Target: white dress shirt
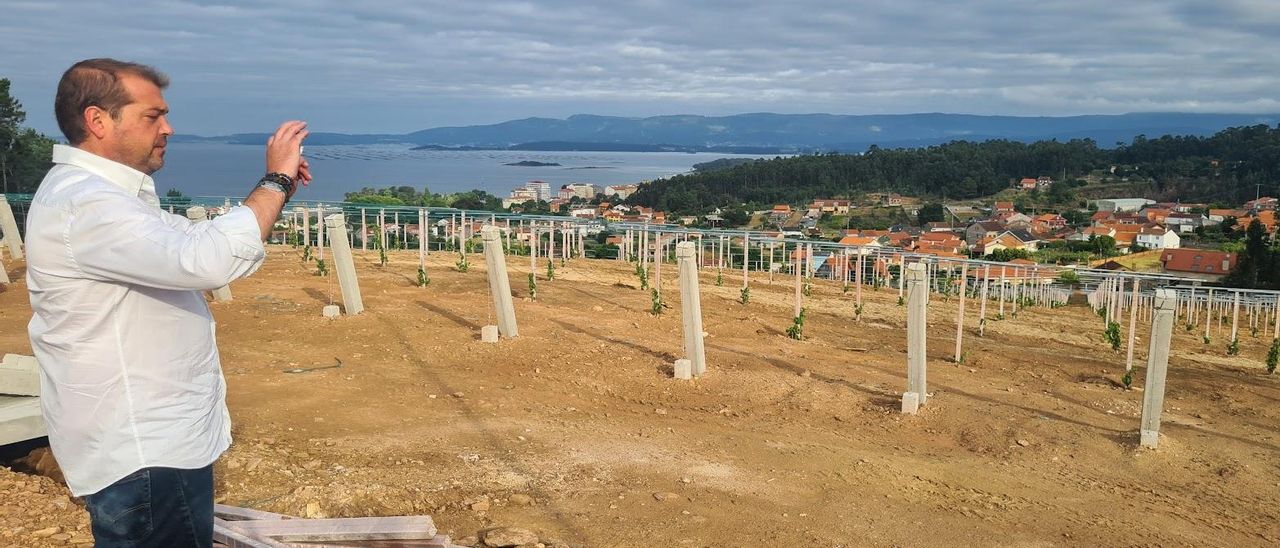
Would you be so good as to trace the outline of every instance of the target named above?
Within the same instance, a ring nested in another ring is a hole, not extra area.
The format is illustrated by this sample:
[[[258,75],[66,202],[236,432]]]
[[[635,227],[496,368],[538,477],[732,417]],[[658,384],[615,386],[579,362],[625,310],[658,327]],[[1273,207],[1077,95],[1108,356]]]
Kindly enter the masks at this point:
[[[39,186],[27,218],[27,278],[33,315],[28,330],[41,373],[41,403],[52,449],[75,496],[91,495],[143,467],[201,468],[215,461],[230,445],[230,421],[225,402],[225,387],[215,340],[215,323],[202,293],[253,273],[261,264],[265,254],[256,217],[248,207],[238,207],[212,221],[198,224],[160,209],[153,180],[142,172],[76,148],[55,144],[52,160],[55,164]]]

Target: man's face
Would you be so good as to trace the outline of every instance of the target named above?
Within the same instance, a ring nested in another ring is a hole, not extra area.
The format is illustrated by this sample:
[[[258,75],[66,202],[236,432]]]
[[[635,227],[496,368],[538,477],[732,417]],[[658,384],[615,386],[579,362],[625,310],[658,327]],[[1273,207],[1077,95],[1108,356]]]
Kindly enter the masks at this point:
[[[113,155],[111,159],[149,175],[155,173],[163,166],[165,149],[168,137],[173,131],[167,120],[168,108],[160,90],[156,85],[141,77],[125,74],[120,80],[133,101],[122,108],[117,119],[112,120],[113,126],[103,142]]]

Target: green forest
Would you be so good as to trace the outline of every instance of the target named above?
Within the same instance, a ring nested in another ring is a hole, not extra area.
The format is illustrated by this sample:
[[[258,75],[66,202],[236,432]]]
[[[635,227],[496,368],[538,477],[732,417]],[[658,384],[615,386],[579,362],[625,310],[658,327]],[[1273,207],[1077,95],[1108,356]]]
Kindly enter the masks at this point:
[[[460,209],[498,211],[502,211],[500,199],[482,190],[478,190],[449,194],[433,193],[426,187],[420,192],[410,186],[397,186],[378,189],[366,187],[356,192],[345,193],[345,201],[351,203],[388,206],[439,207],[452,207]]]
[[[26,116],[21,103],[10,95],[10,80],[0,77],[0,195],[11,192],[22,193],[33,193],[51,165],[50,159],[55,141],[38,133],[33,129],[23,127]]]
[[[982,142],[956,141],[941,145],[911,149],[882,149],[874,146],[862,154],[815,154],[755,161],[717,170],[701,171],[643,184],[628,202],[679,214],[698,214],[717,207],[734,207],[745,204],[748,209],[760,209],[776,203],[803,204],[817,198],[857,198],[866,193],[887,191],[939,200],[973,199],[996,194],[1020,178],[1045,176],[1079,185],[1080,179],[1097,172],[1120,178],[1151,181],[1152,194],[1144,197],[1160,200],[1239,203],[1252,198],[1259,189],[1263,195],[1280,195],[1280,127],[1261,125],[1226,129],[1212,136],[1166,136],[1152,140],[1140,135],[1128,144],[1120,143],[1113,149],[1104,149],[1091,139],[1026,143],[998,139]],[[1050,192],[1069,192],[1051,187]]]

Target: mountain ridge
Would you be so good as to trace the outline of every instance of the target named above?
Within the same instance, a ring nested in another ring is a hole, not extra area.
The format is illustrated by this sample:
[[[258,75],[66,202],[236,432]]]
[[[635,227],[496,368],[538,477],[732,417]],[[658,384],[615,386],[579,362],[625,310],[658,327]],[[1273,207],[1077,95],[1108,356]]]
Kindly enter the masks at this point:
[[[312,133],[308,145],[365,144],[401,144],[519,150],[521,146],[548,143],[572,143],[577,151],[585,144],[636,147],[752,148],[781,152],[835,151],[861,152],[874,145],[883,148],[913,148],[960,140],[978,141],[996,139],[1022,141],[1092,139],[1104,148],[1132,140],[1136,136],[1189,135],[1206,136],[1229,127],[1277,124],[1280,114],[1181,113],[1160,112],[1052,117],[931,113],[848,115],[817,113],[781,114],[766,112],[716,116],[678,114],[646,117],[625,117],[577,114],[562,118],[531,117],[484,125],[435,127],[403,134],[353,134],[326,132]],[[242,133],[215,137],[176,135],[170,138],[176,142],[221,142],[237,144],[265,144],[268,133]]]

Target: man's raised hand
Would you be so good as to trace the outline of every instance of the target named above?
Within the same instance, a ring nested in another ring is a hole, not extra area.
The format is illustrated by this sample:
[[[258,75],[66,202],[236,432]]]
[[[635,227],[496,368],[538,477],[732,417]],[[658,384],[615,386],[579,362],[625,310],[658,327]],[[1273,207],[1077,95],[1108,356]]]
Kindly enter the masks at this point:
[[[307,185],[311,179],[309,164],[301,157],[301,149],[302,143],[309,134],[306,122],[297,120],[283,122],[276,131],[268,140],[266,148],[266,163],[268,172],[274,172],[283,173],[291,177],[296,181]]]

